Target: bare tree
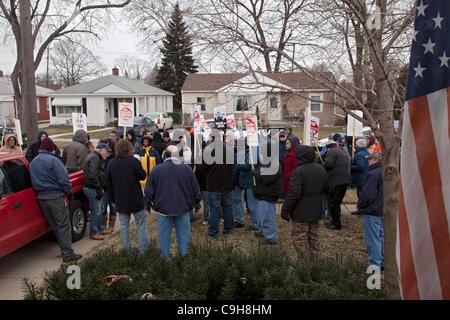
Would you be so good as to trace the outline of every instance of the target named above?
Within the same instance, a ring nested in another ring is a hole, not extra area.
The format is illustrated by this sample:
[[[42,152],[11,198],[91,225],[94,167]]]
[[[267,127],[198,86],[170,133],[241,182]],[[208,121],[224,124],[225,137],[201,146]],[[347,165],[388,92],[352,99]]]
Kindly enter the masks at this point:
[[[57,41],[54,47],[54,52],[51,59],[53,67],[60,84],[68,86],[78,84],[83,79],[90,76],[96,76],[101,75],[107,69],[101,62],[99,58],[95,56],[85,47],[81,44],[70,40]]]
[[[1,18],[6,19],[14,37],[17,60],[13,71],[11,75],[15,96],[18,103],[19,118],[22,123],[23,130],[30,136],[35,136],[38,130],[35,104],[36,102],[35,73],[47,48],[55,39],[78,33],[85,33],[98,37],[97,32],[108,19],[108,8],[121,8],[128,4],[130,0],[115,1],[105,0],[98,1],[86,0],[86,5],[82,5],[82,0],[73,1],[69,0],[54,0],[36,1],[32,4],[30,0],[0,0]]]
[[[131,79],[138,79],[138,80],[146,78],[146,77],[150,71],[149,64],[150,66],[150,62],[136,57],[132,56],[125,55],[114,61],[116,65],[124,76]]]

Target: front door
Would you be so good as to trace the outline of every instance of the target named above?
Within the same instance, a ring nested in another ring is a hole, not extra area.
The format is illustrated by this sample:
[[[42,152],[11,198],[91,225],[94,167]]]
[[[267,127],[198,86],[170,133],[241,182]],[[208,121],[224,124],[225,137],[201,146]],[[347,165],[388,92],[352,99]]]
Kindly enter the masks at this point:
[[[269,122],[270,121],[274,121],[281,120],[281,114],[280,101],[280,97],[277,95],[271,95],[273,96],[269,96],[268,115]]]

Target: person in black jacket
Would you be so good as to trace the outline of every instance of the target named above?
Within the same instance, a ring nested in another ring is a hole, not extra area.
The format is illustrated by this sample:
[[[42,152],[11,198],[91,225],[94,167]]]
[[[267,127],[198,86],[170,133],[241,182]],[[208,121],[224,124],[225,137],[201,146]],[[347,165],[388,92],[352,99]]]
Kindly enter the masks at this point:
[[[37,138],[37,142],[31,144],[27,150],[25,157],[30,164],[31,162],[39,153],[41,143],[44,139],[48,137],[48,136],[47,132],[42,130],[43,131],[39,131]],[[55,144],[54,154],[58,157],[61,157],[61,153],[58,147]]]
[[[322,165],[327,170],[329,187],[328,200],[328,210],[330,211],[332,218],[332,222],[325,224],[326,228],[340,230],[341,228],[341,205],[346,192],[349,181],[349,160],[345,151],[337,147],[336,143],[332,143],[327,146],[327,152],[326,157]]]
[[[106,183],[103,190],[103,208],[102,212],[103,218],[103,225],[104,229],[108,229],[109,230],[114,231],[114,228],[116,220],[116,208],[112,204],[112,203],[109,199],[108,193],[106,187],[107,189]],[[117,143],[116,140],[109,137],[110,138],[104,138],[100,139],[99,143],[103,143],[108,145],[111,150],[110,154],[105,160],[105,167],[106,169],[109,163],[115,156],[115,152],[114,150]],[[109,208],[109,220],[108,218],[108,206]],[[110,225],[108,227],[108,220]]]
[[[105,230],[102,223],[103,189],[105,185],[106,171],[105,164],[105,160],[112,151],[107,144],[99,143],[94,151],[87,156],[82,165],[81,168],[84,172],[84,186],[83,190],[90,203],[90,238],[94,240],[104,240],[103,235],[111,234],[112,230]]]
[[[164,142],[162,139],[161,134],[157,131],[153,133],[153,139],[151,143],[151,145],[159,154],[161,158],[166,147],[164,144]]]
[[[210,224],[208,232],[209,236],[216,238],[218,237],[219,229],[219,208],[222,207],[223,211],[224,227],[223,234],[232,234],[234,231],[234,226],[232,206],[232,192],[234,184],[233,177],[233,163],[226,163],[226,157],[227,149],[220,139],[216,139],[213,143],[209,144],[205,149],[204,154],[209,154],[214,158],[216,157],[214,148],[223,148],[223,159],[214,159],[214,161],[211,165],[205,164],[199,165],[196,170],[206,170],[206,175],[207,201],[209,206]],[[232,159],[234,151],[232,149],[227,151],[232,153]]]
[[[282,177],[281,168],[278,158],[272,160],[276,163],[275,173],[273,173],[274,168],[271,168],[271,162],[264,164],[264,155],[260,153],[260,159],[262,164],[255,169],[251,169],[251,173],[255,178],[255,185],[253,185],[253,195],[257,201],[256,210],[256,216],[258,221],[258,225],[261,231],[254,232],[256,236],[264,237],[265,241],[262,244],[276,244],[278,241],[277,235],[276,210],[276,204],[278,200],[282,182]]]
[[[146,250],[149,242],[149,238],[147,230],[146,215],[144,204],[144,199],[140,183],[140,181],[145,179],[147,175],[145,171],[142,167],[141,162],[133,156],[133,147],[129,141],[125,140],[120,140],[115,149],[116,154],[115,158],[111,160],[107,168],[106,181],[109,199],[113,204],[118,212],[121,231],[122,248],[131,249],[131,243],[129,235],[129,226],[131,215],[133,213],[136,222],[138,247],[141,253]]]
[[[377,151],[369,155],[369,169],[360,192],[357,207],[359,212],[364,214],[364,232],[370,266],[373,266],[379,268],[384,268],[384,243],[383,220],[383,175],[381,165],[381,152]]]
[[[323,196],[327,189],[327,174],[324,168],[319,164],[315,163],[315,152],[312,146],[298,145],[296,148],[296,155],[299,165],[290,176],[290,189],[282,208],[281,215],[284,220],[288,221],[292,220],[292,234],[294,247],[297,253],[299,262],[303,261],[308,255],[317,255],[320,250],[319,235],[319,221],[321,217],[322,205]]]

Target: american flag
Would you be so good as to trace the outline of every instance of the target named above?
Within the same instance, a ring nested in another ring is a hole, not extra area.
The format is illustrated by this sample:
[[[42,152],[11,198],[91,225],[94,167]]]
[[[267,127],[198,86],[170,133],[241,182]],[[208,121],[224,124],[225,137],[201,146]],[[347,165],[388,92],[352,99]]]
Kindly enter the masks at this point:
[[[449,129],[450,79],[450,0],[418,0],[415,15],[414,38],[412,42],[402,136],[401,165],[399,191],[399,206],[397,232],[397,245],[396,252],[401,293],[403,299],[450,299],[450,239],[449,235],[450,209],[450,133]]]

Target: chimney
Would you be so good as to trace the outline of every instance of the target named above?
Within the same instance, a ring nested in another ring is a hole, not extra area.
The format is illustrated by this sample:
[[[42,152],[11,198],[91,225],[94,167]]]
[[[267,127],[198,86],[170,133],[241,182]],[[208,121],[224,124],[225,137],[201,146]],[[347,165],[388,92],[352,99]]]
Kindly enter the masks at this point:
[[[116,67],[115,66],[112,70],[112,75],[117,76],[119,75],[119,69]]]
[[[2,70],[0,70],[0,78],[3,78],[4,75]]]

